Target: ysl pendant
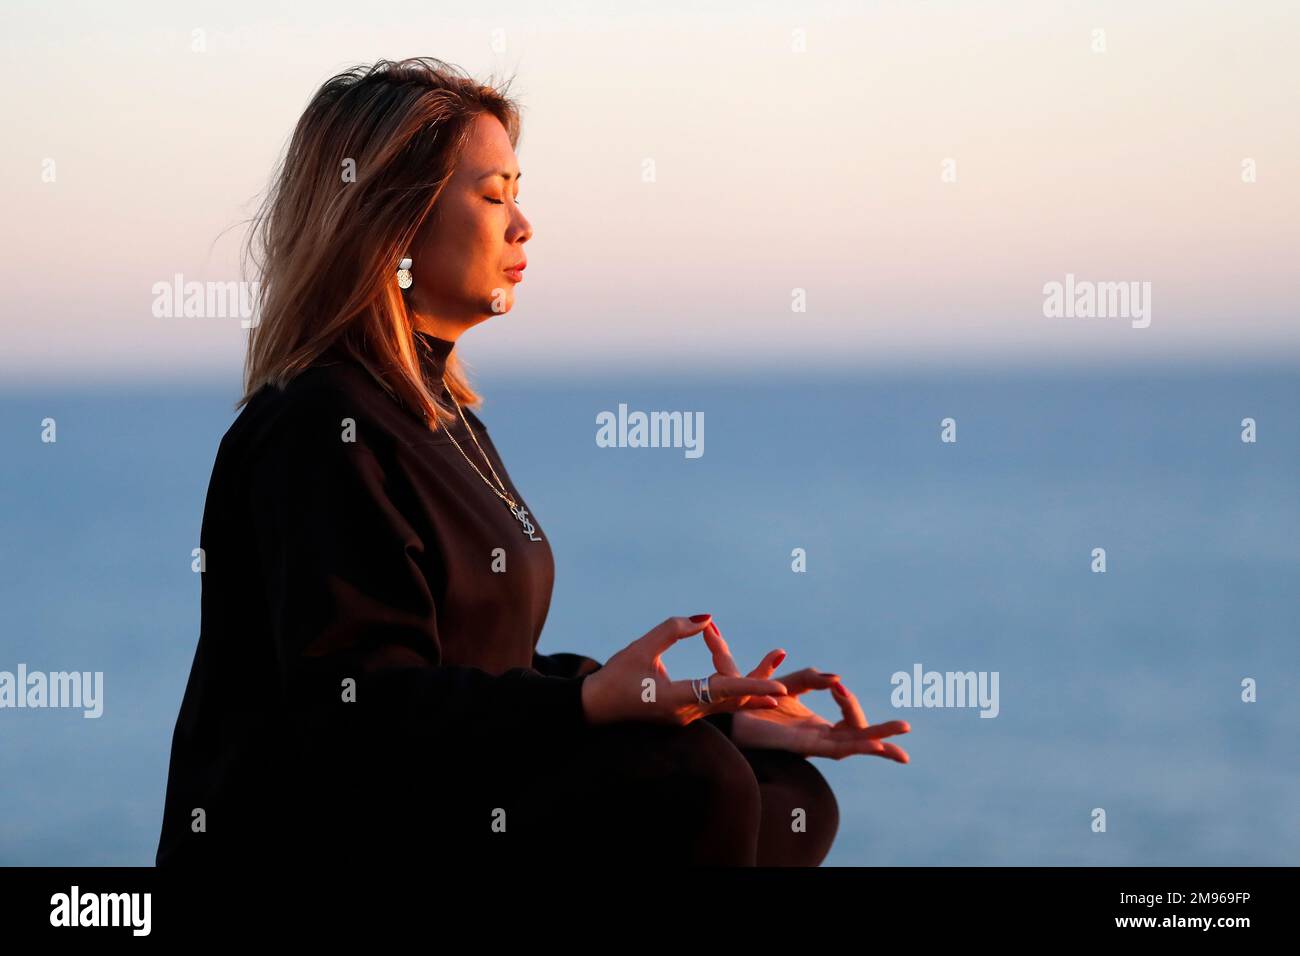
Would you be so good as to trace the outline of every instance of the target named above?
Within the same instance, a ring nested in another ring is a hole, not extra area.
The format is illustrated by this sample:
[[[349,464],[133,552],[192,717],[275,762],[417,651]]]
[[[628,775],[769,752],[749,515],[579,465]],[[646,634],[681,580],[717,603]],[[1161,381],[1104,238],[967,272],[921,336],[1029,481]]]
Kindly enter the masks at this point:
[[[528,536],[530,541],[541,541],[541,537],[534,537],[535,527],[527,515],[527,510],[521,507],[513,505],[507,502],[512,514],[521,522],[523,533]]]
[[[468,456],[449,430],[448,436],[457,449],[478,475],[488,486],[506,505],[521,524],[523,533],[528,536],[529,540],[536,542],[543,540],[534,534],[537,529],[528,516],[527,510],[508,496],[505,486],[493,468],[491,460],[484,451],[459,404],[453,396],[453,401],[467,430],[491,471],[499,488],[494,488],[481,471]],[[444,389],[446,384],[444,379]]]

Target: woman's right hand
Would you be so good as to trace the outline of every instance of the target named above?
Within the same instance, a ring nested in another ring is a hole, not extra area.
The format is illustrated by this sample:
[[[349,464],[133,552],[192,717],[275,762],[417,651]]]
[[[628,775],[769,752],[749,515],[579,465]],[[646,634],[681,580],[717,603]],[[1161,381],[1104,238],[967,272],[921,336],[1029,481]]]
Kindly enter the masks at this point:
[[[787,688],[779,681],[741,677],[715,672],[709,678],[710,705],[697,702],[690,680],[671,680],[660,657],[678,641],[702,632],[711,622],[711,614],[692,617],[670,617],[608,659],[602,667],[584,678],[581,696],[584,713],[589,724],[598,724],[631,721],[684,725],[709,714],[742,710],[775,708],[779,706],[777,698],[787,695]]]

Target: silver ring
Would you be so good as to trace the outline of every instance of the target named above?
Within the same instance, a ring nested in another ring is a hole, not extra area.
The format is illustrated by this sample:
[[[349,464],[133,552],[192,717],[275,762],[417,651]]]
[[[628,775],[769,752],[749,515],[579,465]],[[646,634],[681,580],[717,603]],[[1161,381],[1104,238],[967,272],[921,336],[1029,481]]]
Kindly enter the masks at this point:
[[[698,702],[702,704],[712,704],[711,694],[709,686],[709,677],[701,679],[695,679],[691,680],[691,684],[692,690]]]

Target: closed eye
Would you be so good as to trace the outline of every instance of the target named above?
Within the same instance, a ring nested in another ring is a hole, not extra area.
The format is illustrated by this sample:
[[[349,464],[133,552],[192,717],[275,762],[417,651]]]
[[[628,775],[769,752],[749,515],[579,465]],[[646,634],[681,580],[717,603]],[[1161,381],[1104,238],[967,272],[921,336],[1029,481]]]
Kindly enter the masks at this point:
[[[500,200],[489,197],[483,197],[493,204],[504,204],[504,200]],[[515,203],[516,207],[517,206],[521,205],[516,198]]]

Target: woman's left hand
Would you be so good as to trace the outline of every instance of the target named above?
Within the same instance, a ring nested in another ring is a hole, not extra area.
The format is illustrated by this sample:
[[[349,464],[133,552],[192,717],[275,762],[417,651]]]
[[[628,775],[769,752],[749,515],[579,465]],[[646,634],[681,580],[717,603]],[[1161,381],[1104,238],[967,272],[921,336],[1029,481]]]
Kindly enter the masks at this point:
[[[878,739],[910,732],[907,721],[893,721],[871,726],[856,698],[835,675],[806,668],[776,679],[787,687],[788,696],[777,697],[778,706],[774,709],[737,711],[732,718],[731,738],[738,747],[786,750],[806,756],[822,756],[837,760],[858,753],[881,756],[906,764],[910,759],[902,748]],[[796,699],[809,690],[829,689],[841,709],[843,719],[833,725]],[[715,624],[711,623],[704,631],[706,642],[712,652],[715,666],[720,673],[741,676],[725,642]],[[747,677],[772,680],[772,672],[784,658],[784,654],[771,654]]]

